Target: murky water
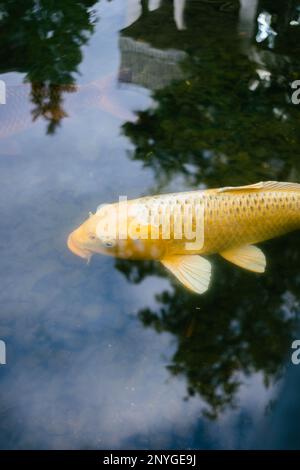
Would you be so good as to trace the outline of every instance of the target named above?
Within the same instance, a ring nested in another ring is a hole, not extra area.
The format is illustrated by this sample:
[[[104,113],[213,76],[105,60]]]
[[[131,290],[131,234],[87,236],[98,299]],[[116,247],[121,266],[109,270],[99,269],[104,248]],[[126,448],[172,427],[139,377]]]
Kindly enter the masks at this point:
[[[119,195],[134,197],[168,191],[247,184],[263,180],[300,181],[300,105],[292,104],[292,81],[300,79],[300,1],[261,0],[197,0],[177,1],[84,0],[73,2],[22,2],[12,1],[0,7],[1,34],[0,77],[6,84],[6,104],[0,105],[0,244],[1,248],[0,339],[6,343],[6,365],[0,365],[0,448],[292,448],[300,448],[298,389],[300,368],[291,363],[292,341],[299,336],[300,257],[299,232],[264,244],[269,270],[262,276],[244,271],[214,256],[211,289],[202,297],[189,293],[158,265],[147,262],[118,261],[96,255],[88,267],[65,247],[67,235],[101,203],[117,200]]]

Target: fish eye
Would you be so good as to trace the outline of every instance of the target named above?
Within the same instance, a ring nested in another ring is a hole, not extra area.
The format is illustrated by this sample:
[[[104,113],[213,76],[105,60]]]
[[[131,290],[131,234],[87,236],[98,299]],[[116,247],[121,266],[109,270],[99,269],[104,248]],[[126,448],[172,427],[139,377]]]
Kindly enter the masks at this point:
[[[113,247],[115,245],[113,241],[105,241],[104,243],[106,247]]]
[[[95,235],[90,233],[88,236],[90,240],[95,240],[96,238],[96,236]]]

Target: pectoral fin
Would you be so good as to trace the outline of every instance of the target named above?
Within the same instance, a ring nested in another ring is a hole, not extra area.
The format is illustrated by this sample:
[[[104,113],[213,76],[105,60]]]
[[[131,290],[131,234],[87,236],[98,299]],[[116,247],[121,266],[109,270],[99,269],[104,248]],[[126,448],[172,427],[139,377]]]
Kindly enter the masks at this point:
[[[219,254],[229,261],[245,269],[255,272],[262,273],[265,271],[266,263],[266,259],[264,254],[262,250],[253,245],[247,245],[236,248],[224,251]]]
[[[189,289],[200,294],[204,293],[208,288],[211,275],[211,265],[209,261],[197,255],[177,255],[163,258],[161,261],[163,265],[173,273],[182,284]]]

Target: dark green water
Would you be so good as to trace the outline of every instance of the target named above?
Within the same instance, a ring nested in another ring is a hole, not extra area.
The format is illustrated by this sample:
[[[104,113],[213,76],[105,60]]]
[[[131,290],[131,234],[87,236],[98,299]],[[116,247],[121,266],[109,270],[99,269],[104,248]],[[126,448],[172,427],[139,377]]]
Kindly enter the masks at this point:
[[[262,180],[300,181],[300,105],[292,104],[292,81],[300,79],[300,1],[224,0],[151,1],[142,0],[60,1],[9,0],[0,3],[0,79],[6,83],[7,103],[0,106],[0,286],[0,339],[6,341],[7,365],[0,365],[0,448],[32,448],[173,448],[235,449],[256,448],[300,448],[299,405],[300,366],[291,364],[291,342],[299,337],[300,259],[299,232],[263,244],[269,267],[263,276],[244,271],[216,256],[212,257],[213,275],[210,290],[203,296],[192,295],[156,263],[120,261],[95,255],[89,267],[67,250],[66,238],[100,203],[114,201],[121,195],[132,197],[171,191],[249,184]]]

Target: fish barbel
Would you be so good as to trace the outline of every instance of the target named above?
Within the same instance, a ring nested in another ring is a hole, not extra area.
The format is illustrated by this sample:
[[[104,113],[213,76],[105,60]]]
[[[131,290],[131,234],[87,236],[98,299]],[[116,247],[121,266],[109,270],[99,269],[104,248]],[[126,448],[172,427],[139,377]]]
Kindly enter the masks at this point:
[[[211,275],[211,262],[199,255],[219,254],[227,260],[241,267],[257,273],[265,272],[266,260],[261,249],[253,245],[300,228],[300,184],[268,181],[246,186],[211,189],[146,197],[102,206],[79,227],[68,236],[68,247],[74,254],[89,259],[93,253],[101,253],[127,259],[153,259],[159,261],[177,277],[186,287],[195,292],[202,293],[208,289]]]

